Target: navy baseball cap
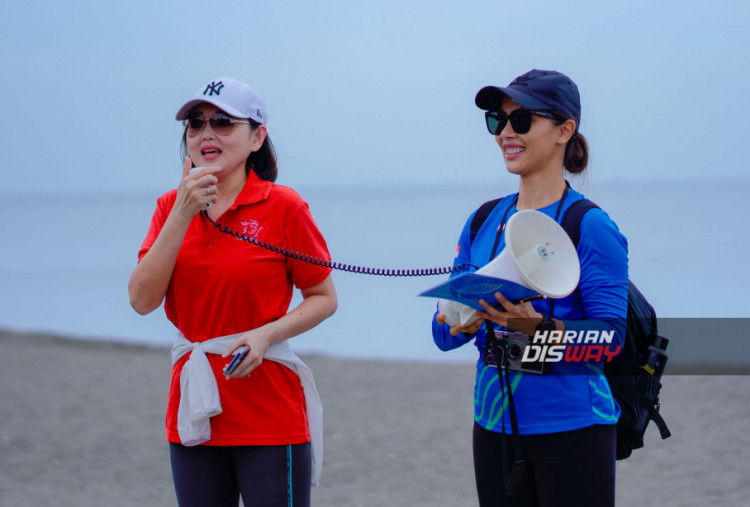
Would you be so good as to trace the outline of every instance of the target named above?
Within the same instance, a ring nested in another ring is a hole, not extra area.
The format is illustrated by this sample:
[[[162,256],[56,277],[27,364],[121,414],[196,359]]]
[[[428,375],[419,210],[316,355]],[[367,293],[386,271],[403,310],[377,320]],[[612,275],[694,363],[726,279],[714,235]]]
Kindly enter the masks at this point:
[[[536,110],[552,111],[560,114],[575,121],[577,131],[580,124],[581,109],[578,88],[572,80],[561,72],[534,69],[516,78],[506,87],[487,86],[481,89],[476,95],[475,102],[480,109],[496,111],[500,109],[505,96],[524,108]]]

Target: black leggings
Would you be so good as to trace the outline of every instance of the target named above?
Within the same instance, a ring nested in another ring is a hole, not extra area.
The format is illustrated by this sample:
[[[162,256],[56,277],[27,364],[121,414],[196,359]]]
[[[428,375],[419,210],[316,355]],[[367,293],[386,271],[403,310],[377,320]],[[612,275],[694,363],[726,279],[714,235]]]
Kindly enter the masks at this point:
[[[480,507],[516,506],[605,507],[614,506],[615,496],[615,458],[616,436],[615,425],[597,425],[578,430],[558,433],[520,436],[526,467],[519,493],[512,497],[505,497],[501,448],[502,434],[487,430],[474,423],[473,443],[475,474]]]
[[[200,445],[191,447],[170,443],[170,453],[173,476],[179,507],[238,507],[240,492],[245,507],[309,507],[312,474],[310,444],[267,446],[235,446],[225,447]]]

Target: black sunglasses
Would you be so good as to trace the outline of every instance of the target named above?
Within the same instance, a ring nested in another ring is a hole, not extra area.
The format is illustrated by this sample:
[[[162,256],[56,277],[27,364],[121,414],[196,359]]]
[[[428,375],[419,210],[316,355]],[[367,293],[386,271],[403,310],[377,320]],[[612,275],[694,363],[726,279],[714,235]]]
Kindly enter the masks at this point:
[[[532,119],[532,115],[536,115],[552,119],[561,119],[560,115],[547,111],[541,111],[522,108],[518,108],[507,114],[503,111],[489,111],[485,112],[486,124],[489,132],[496,136],[501,133],[509,121],[515,133],[522,135],[530,131]]]
[[[187,137],[196,137],[204,127],[208,121],[213,131],[217,134],[223,136],[229,135],[232,131],[235,124],[239,123],[250,124],[249,120],[245,120],[232,118],[221,113],[215,113],[206,119],[202,116],[196,115],[183,120],[183,124],[186,128]]]

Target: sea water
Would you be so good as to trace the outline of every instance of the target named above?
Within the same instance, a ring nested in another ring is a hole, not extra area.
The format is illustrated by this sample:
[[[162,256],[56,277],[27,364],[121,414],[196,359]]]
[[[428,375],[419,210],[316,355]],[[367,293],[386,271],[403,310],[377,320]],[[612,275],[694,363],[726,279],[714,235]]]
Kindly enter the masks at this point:
[[[160,308],[147,316],[136,315],[128,303],[127,283],[159,195],[125,194],[2,195],[0,202],[2,245],[0,256],[0,328],[52,332],[74,337],[169,345],[177,333]],[[748,318],[747,289],[750,284],[747,256],[750,246],[747,221],[750,216],[750,179],[709,181],[593,182],[576,186],[607,211],[628,239],[630,275],[657,309],[660,317],[701,318]],[[334,261],[391,270],[451,266],[458,236],[469,214],[482,202],[516,190],[499,186],[393,186],[295,188],[309,204],[315,219],[326,238]],[[396,278],[337,272],[333,275],[340,303],[335,315],[310,332],[293,339],[295,350],[343,356],[419,360],[468,360],[477,356],[471,345],[448,353],[439,351],[432,342],[430,325],[437,301],[416,294],[443,281],[447,276]]]

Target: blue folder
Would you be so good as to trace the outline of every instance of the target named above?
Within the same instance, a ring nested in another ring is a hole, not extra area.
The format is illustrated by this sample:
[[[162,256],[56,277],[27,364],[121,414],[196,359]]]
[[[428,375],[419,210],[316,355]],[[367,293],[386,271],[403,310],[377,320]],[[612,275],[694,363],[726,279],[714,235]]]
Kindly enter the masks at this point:
[[[515,301],[539,295],[538,293],[526,287],[507,280],[470,273],[463,273],[417,295],[456,301],[477,310],[484,311],[477,301],[483,299],[492,305],[498,305],[494,292],[500,292],[510,301]]]

